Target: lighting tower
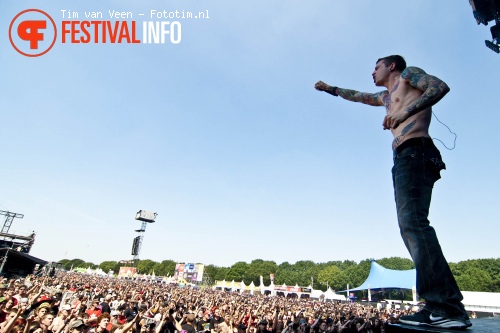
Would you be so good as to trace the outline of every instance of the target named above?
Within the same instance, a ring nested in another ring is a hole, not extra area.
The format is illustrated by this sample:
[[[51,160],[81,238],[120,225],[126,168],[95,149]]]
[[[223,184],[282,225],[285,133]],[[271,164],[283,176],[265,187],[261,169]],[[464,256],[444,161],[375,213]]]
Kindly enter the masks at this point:
[[[22,214],[20,214],[7,211],[0,210],[0,215],[2,215],[6,216],[6,218],[3,227],[1,231],[2,234],[7,234],[9,231],[10,227],[12,224],[14,218],[19,218],[21,219],[25,216]]]
[[[136,213],[136,220],[142,221],[141,229],[134,230],[139,233],[139,236],[135,237],[133,243],[132,250],[132,254],[134,257],[134,261],[138,260],[140,251],[144,237],[144,233],[146,229],[146,223],[154,223],[157,213],[155,213],[143,210],[141,210]]]

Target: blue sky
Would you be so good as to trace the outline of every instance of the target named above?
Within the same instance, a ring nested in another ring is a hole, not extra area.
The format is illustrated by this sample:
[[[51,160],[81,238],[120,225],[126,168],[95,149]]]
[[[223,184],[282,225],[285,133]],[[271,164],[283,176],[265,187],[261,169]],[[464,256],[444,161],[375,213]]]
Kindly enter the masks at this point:
[[[147,226],[140,258],[160,261],[164,259],[226,266],[259,258],[280,262],[378,259],[393,256],[408,257],[397,226],[390,172],[392,164],[391,133],[382,130],[383,109],[353,103],[313,90],[318,79],[341,87],[370,92],[378,91],[370,77],[378,57],[401,53],[409,65],[419,67],[447,82],[452,90],[433,110],[458,136],[455,149],[450,151],[437,142],[448,168],[436,184],[430,216],[448,261],[500,257],[498,215],[499,179],[497,175],[499,135],[498,90],[500,83],[500,56],[484,46],[484,40],[491,38],[489,27],[477,26],[468,1],[302,1],[152,0],[16,1],[0,4],[0,51],[2,146],[0,209],[24,214],[24,219],[14,221],[10,231],[19,234],[38,233],[31,254],[46,260],[79,258],[96,263],[108,260],[130,259],[132,240],[141,224],[133,219],[139,209],[158,212],[157,222]],[[9,23],[20,11],[34,7],[49,13],[60,30],[62,9],[75,12],[120,10],[134,12],[133,21],[142,22],[149,10],[209,11],[209,19],[181,19],[182,41],[175,45],[62,44],[60,38],[50,52],[38,58],[23,57],[11,47],[8,36]],[[430,135],[453,147],[454,136],[433,118]]]

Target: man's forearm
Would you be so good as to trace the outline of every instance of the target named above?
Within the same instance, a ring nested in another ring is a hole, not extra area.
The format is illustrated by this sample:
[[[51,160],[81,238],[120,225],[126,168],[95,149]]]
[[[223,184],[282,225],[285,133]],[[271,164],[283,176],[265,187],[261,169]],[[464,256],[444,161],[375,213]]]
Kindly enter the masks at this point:
[[[325,90],[324,91],[332,95],[337,97],[338,95],[337,93],[338,87],[334,86],[327,86]]]
[[[428,87],[420,97],[405,110],[411,115],[413,115],[430,107],[437,103],[440,100],[451,90],[446,83],[441,81],[439,84]]]
[[[340,88],[336,88],[336,93],[341,97],[349,101],[355,102],[359,102],[365,104],[375,106],[379,106],[383,105],[381,98],[383,93],[376,93],[376,94],[361,92],[355,90]]]
[[[388,94],[387,90],[373,94],[371,93],[366,93],[353,90],[340,88],[336,86],[331,86],[322,81],[318,81],[315,85],[315,89],[317,90],[326,92],[334,96],[339,96],[347,100],[354,102],[358,102],[373,106],[380,106],[384,105],[383,100]]]

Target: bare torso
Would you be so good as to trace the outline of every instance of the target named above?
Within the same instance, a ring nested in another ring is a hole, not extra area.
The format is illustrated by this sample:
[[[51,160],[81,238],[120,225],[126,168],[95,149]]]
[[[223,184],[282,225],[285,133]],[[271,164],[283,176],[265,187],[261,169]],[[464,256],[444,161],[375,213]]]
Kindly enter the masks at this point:
[[[393,151],[402,143],[410,138],[419,137],[429,137],[428,131],[430,124],[432,113],[430,107],[413,115],[408,118],[404,122],[400,123],[398,127],[391,129],[394,139],[392,145]],[[408,107],[424,93],[420,90],[411,86],[408,80],[404,80],[400,75],[391,91],[382,98],[388,115],[397,110],[404,110]]]

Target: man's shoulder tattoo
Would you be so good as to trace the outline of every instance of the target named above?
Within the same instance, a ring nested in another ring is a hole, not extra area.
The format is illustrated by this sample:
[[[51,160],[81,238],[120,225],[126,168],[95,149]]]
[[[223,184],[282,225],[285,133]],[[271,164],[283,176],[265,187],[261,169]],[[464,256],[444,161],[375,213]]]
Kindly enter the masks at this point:
[[[410,79],[411,77],[415,75],[419,75],[426,74],[426,72],[420,68],[416,67],[407,67],[406,70],[405,68],[401,74],[401,77],[406,80]]]
[[[416,87],[418,86],[419,82],[422,78],[427,76],[427,73],[423,70],[417,67],[407,67],[401,74],[401,78],[405,80],[409,81],[411,86]]]

